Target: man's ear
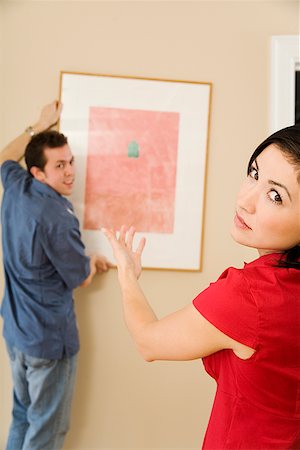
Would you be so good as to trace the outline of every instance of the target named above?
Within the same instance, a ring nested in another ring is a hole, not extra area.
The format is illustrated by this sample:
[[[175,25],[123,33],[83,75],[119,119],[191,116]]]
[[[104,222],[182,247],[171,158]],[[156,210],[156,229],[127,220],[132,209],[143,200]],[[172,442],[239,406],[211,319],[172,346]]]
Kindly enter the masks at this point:
[[[33,166],[30,168],[30,172],[33,177],[39,181],[43,183],[45,183],[45,175],[44,171],[36,166]]]

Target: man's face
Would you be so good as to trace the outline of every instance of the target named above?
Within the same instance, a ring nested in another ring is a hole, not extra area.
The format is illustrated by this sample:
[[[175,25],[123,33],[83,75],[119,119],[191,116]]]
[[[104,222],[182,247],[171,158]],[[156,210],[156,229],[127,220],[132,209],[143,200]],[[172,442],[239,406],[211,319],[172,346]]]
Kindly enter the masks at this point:
[[[47,162],[46,163],[43,170],[39,170],[33,176],[41,182],[47,184],[60,194],[66,196],[71,195],[73,187],[75,176],[74,158],[68,145],[66,143],[64,146],[55,148],[49,148],[44,150],[44,154]]]

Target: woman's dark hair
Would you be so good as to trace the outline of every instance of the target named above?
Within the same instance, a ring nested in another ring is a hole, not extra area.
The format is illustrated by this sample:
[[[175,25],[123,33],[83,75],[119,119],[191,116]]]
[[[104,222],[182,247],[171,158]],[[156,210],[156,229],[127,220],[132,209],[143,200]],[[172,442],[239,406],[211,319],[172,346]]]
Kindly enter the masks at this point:
[[[261,152],[267,147],[272,144],[277,146],[284,154],[289,162],[294,165],[299,170],[298,181],[300,185],[300,123],[293,126],[287,127],[276,132],[270,136],[259,145],[253,153],[250,159],[247,170],[247,174],[249,174],[253,163]],[[294,247],[285,251],[279,265],[283,267],[300,269],[300,244]],[[299,222],[300,220],[300,210],[299,212]]]
[[[30,173],[30,169],[34,166],[38,167],[39,169],[44,170],[45,165],[47,161],[44,152],[45,149],[48,149],[61,147],[68,143],[67,138],[63,134],[53,130],[37,133],[32,138],[28,144],[25,150],[25,160],[28,172]]]

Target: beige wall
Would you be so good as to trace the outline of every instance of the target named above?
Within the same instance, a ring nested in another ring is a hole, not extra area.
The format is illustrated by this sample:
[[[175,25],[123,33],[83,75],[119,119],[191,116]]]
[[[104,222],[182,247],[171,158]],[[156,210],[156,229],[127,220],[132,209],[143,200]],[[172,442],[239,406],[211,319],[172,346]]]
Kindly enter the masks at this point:
[[[236,192],[244,174],[247,160],[254,147],[269,133],[270,35],[299,34],[299,1],[278,1],[125,1],[1,1],[0,10],[3,27],[0,37],[0,60],[3,64],[0,76],[0,126],[2,146],[37,118],[41,106],[58,96],[60,70],[212,82],[213,86],[204,240],[203,271],[194,273],[148,270],[143,273],[141,283],[158,315],[163,315],[183,306],[229,265],[239,265],[257,255],[254,251],[240,247],[231,240],[228,232],[232,218]],[[201,361],[144,363],[138,355],[123,323],[115,269],[108,274],[97,278],[92,287],[76,292],[76,305],[81,338],[80,363],[72,419],[72,426],[64,448],[76,450],[101,449],[178,449],[182,450],[200,448],[214,393],[214,384],[204,372]],[[4,448],[10,417],[11,399],[11,384],[7,358],[2,340],[0,346],[0,450]],[[0,280],[3,287],[3,272]]]

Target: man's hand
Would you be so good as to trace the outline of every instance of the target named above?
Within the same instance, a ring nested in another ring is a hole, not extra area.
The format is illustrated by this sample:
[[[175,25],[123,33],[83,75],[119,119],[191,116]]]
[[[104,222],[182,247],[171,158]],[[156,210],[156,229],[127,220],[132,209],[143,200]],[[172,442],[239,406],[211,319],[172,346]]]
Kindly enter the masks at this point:
[[[33,127],[35,133],[44,131],[55,125],[58,121],[59,120],[62,109],[62,103],[58,101],[53,101],[53,102],[49,104],[44,106],[40,114],[40,117],[38,121]]]
[[[58,122],[62,109],[62,104],[58,101],[53,101],[53,102],[43,107],[42,111],[41,111],[39,120],[32,126],[34,133],[38,133],[47,130]],[[24,132],[12,141],[1,151],[0,156],[0,165],[7,160],[11,160],[18,161],[24,156],[25,149],[31,138],[29,134]]]
[[[109,269],[110,268],[114,266],[103,256],[101,255],[96,255],[96,261],[95,263],[97,272],[100,273],[107,272]]]
[[[94,254],[90,256],[90,273],[88,277],[84,280],[80,286],[83,287],[87,287],[91,282],[96,273],[100,273],[107,272],[112,265],[105,257],[101,255]]]

